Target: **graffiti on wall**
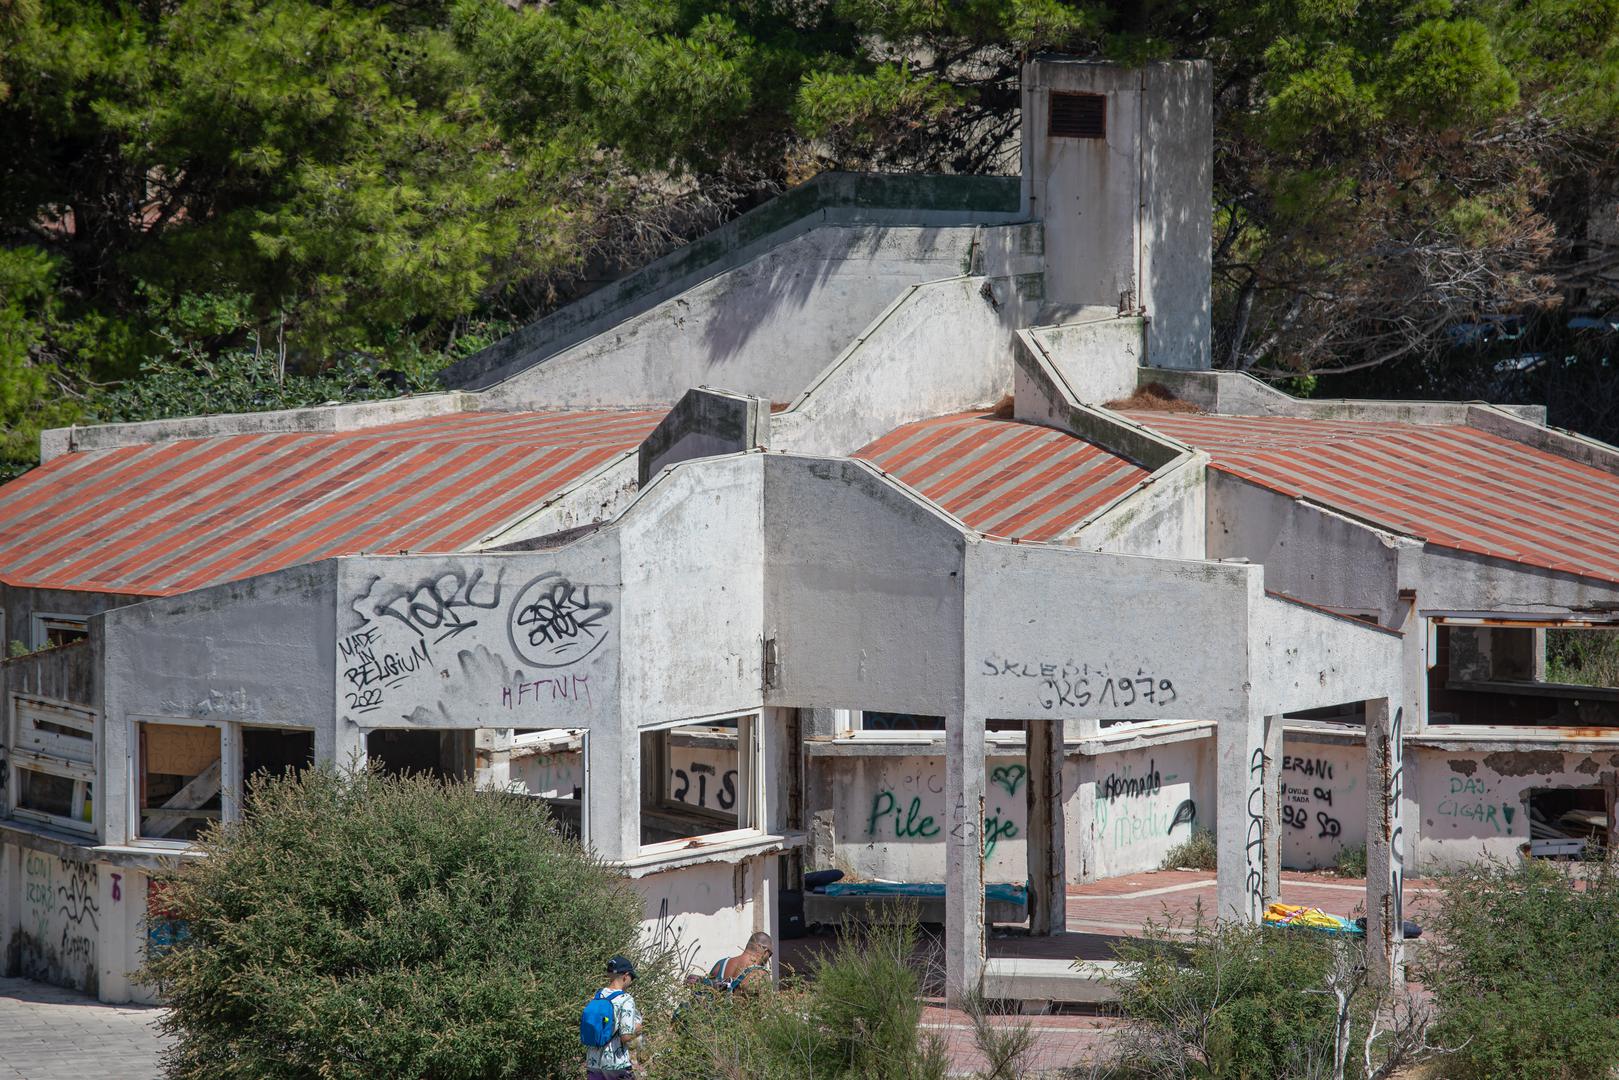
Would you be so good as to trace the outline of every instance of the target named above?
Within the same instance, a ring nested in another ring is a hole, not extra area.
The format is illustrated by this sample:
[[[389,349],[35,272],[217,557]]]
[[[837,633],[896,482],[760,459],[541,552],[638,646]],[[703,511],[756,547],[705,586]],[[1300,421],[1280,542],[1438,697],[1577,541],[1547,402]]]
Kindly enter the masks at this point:
[[[577,582],[556,569],[509,582],[505,567],[489,570],[452,560],[407,580],[389,580],[374,574],[349,604],[360,624],[336,643],[342,705],[352,717],[392,712],[412,721],[423,708],[423,698],[438,701],[439,712],[449,717],[452,705],[443,682],[454,678],[467,692],[462,701],[482,700],[530,717],[557,718],[591,709],[600,690],[600,673],[571,668],[600,650],[611,634],[613,606],[600,586]]]
[[[1265,822],[1263,778],[1267,759],[1262,748],[1256,748],[1250,758],[1249,777],[1249,790],[1247,803],[1248,825],[1244,851],[1247,870],[1245,885],[1250,917],[1257,922],[1263,907]]]
[[[97,943],[99,935],[99,875],[96,863],[67,860],[29,849],[23,853],[23,888],[18,961],[23,977],[93,992],[97,981]]]
[[[1385,752],[1388,770],[1385,806],[1388,824],[1391,913],[1389,923],[1396,950],[1402,940],[1404,863],[1403,820],[1403,708],[1395,708]]]
[[[1284,755],[1279,782],[1281,800],[1280,819],[1283,829],[1304,833],[1317,839],[1336,839],[1342,835],[1343,830],[1335,800],[1340,792],[1333,782],[1335,769],[1332,762],[1319,758]],[[1345,792],[1353,788],[1355,780],[1351,777],[1346,781]]]
[[[1511,835],[1519,807],[1494,798],[1487,782],[1483,778],[1455,776],[1449,778],[1447,795],[1437,803],[1434,812],[1438,817],[1469,821],[1481,832],[1487,826],[1497,835]]]
[[[976,835],[986,864],[993,860],[1005,841],[1021,837],[1026,808],[1027,767],[1020,762],[986,764],[984,814],[981,825],[965,803],[950,813],[945,804],[945,775],[940,767],[918,768],[913,762],[896,771],[885,771],[874,788],[862,788],[860,811],[856,833],[866,846],[896,841],[927,841],[944,836],[970,844]],[[946,852],[940,846],[935,869],[919,870],[915,861],[889,867],[885,862],[869,862],[869,871],[880,876],[909,876],[918,880],[938,880]],[[869,847],[863,861],[869,861],[874,851]]]
[[[1130,710],[1148,706],[1162,707],[1172,704],[1179,696],[1173,680],[1139,665],[1133,674],[1126,670],[1115,671],[1110,665],[1066,660],[1056,661],[1024,660],[992,655],[982,659],[981,675],[998,680],[1025,680],[1033,687],[1032,696],[1044,710],[1090,709],[1100,713],[1111,709]]]
[[[1153,852],[1163,847],[1176,828],[1184,825],[1189,832],[1196,816],[1196,801],[1181,794],[1185,786],[1177,786],[1165,793],[1165,783],[1175,784],[1176,773],[1163,774],[1154,757],[1148,759],[1144,771],[1131,764],[1119,765],[1097,780],[1093,817],[1093,836],[1098,847],[1112,851],[1127,852],[1139,848],[1143,858],[1151,858]]]

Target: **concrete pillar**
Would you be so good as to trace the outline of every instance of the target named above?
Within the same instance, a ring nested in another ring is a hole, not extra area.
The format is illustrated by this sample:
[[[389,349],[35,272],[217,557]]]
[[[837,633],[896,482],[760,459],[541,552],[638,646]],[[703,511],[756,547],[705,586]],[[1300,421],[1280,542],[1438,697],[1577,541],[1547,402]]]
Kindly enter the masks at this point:
[[[1217,822],[1218,869],[1217,874],[1217,914],[1218,918],[1257,922],[1262,915],[1265,877],[1265,721],[1262,715],[1246,709],[1220,720],[1217,726],[1218,783]]]
[[[1026,721],[1027,813],[1026,822],[1028,873],[1030,888],[1030,933],[1037,935],[1050,935],[1066,930],[1066,835],[1062,792],[1063,736],[1061,725],[1047,721]]]
[[[1266,904],[1281,899],[1281,808],[1283,797],[1281,778],[1283,747],[1283,717],[1278,714],[1264,717],[1264,774],[1263,778],[1265,815],[1263,831],[1263,900]]]
[[[984,892],[982,827],[984,811],[985,765],[985,719],[980,714],[946,717],[946,912],[945,934],[947,1001],[959,1005],[965,993],[976,990],[981,984],[984,961]]]
[[[1403,892],[1404,870],[1403,802],[1404,792],[1403,759],[1403,708],[1384,697],[1366,702],[1367,796],[1367,962],[1375,983],[1396,988],[1403,982]]]

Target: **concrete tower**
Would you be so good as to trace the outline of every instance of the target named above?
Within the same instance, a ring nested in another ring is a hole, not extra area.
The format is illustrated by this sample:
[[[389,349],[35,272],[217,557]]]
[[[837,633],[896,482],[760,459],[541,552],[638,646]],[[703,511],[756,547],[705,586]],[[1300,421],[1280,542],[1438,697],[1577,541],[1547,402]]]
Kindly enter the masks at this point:
[[[1197,370],[1210,367],[1210,303],[1212,211],[1212,116],[1210,67],[1206,61],[1166,61],[1135,68],[1043,54],[1023,68],[1022,139],[1023,211],[1045,223],[1046,304],[1059,308],[1101,304],[1144,313],[1148,319],[1147,364]]]

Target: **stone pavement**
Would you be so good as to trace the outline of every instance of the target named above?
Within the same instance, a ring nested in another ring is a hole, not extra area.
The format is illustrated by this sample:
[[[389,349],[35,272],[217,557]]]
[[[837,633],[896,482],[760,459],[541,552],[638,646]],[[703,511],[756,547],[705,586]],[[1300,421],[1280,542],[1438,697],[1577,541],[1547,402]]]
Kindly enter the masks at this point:
[[[164,1042],[153,1026],[162,1010],[153,1007],[104,1005],[85,995],[20,979],[0,978],[0,1080],[156,1080],[160,1075],[158,1057]]]

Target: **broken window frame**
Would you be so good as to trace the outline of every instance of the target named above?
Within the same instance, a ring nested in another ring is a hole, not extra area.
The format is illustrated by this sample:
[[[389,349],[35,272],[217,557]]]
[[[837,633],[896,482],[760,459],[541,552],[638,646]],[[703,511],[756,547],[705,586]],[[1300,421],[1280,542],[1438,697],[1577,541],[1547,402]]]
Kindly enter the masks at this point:
[[[714,726],[735,719],[737,726],[737,826],[731,829],[694,834],[690,836],[640,844],[638,848],[639,857],[686,852],[694,840],[700,840],[705,847],[728,844],[764,835],[761,822],[765,798],[762,786],[762,741],[760,737],[762,714],[754,709],[742,712],[676,720],[640,727],[636,741],[638,755],[642,737],[688,727]],[[637,835],[640,831],[639,818],[646,803],[644,787],[648,773],[647,763],[642,761],[634,806],[637,817]],[[668,769],[660,764],[655,773],[658,785],[654,805],[667,801]],[[586,779],[589,783],[589,756],[587,752]]]
[[[228,721],[208,720],[152,715],[131,716],[130,733],[130,748],[131,777],[129,801],[130,837],[135,844],[169,850],[187,850],[195,844],[193,840],[144,836],[143,831],[141,797],[143,774],[145,770],[140,735],[143,724],[211,729],[219,732],[220,792],[219,821],[235,821],[239,812],[241,778],[240,771],[240,749],[233,730],[237,725]]]
[[[22,694],[12,694],[6,706],[9,717],[9,753],[5,764],[8,769],[9,808],[13,817],[79,833],[96,834],[102,811],[94,793],[102,789],[96,763],[100,757],[100,725],[97,713],[80,705]],[[72,780],[73,784],[73,808],[80,808],[89,800],[92,813],[88,821],[79,813],[65,816],[21,805],[23,790],[23,771]],[[41,723],[86,733],[89,739],[41,729]]]
[[[36,651],[49,647],[56,647],[89,637],[88,618],[81,616],[43,612],[34,612],[31,619],[31,648]],[[52,631],[65,631],[75,635],[70,639],[52,646],[49,639]]]

